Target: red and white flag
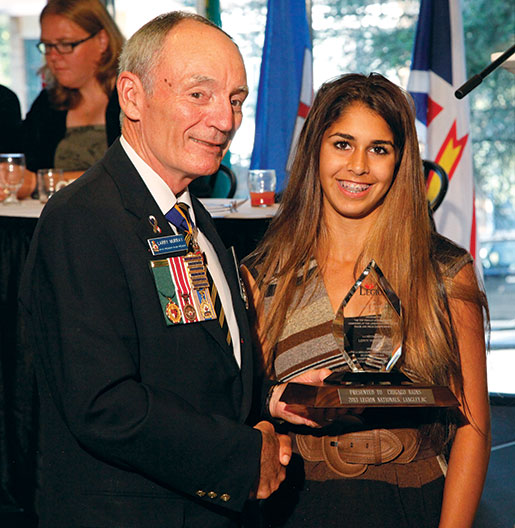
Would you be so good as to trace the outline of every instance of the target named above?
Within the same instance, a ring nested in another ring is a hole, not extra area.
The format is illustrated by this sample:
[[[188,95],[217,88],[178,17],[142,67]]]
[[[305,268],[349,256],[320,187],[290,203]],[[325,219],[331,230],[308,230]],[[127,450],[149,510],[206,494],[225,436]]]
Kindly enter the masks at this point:
[[[443,202],[434,215],[437,231],[469,250],[475,259],[478,251],[476,226],[474,182],[469,119],[469,105],[467,99],[458,100],[453,93],[466,81],[464,40],[460,2],[453,0],[421,0],[420,10],[408,88],[415,101],[417,113],[417,128],[420,140],[425,146],[423,157],[444,167],[449,177],[449,188]],[[428,191],[430,196],[433,190],[430,183]]]

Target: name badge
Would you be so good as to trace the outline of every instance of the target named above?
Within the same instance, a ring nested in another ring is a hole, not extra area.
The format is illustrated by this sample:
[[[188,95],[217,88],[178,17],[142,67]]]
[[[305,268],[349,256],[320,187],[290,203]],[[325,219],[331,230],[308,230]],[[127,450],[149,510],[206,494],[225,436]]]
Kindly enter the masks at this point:
[[[180,235],[172,235],[168,236],[160,237],[156,238],[148,239],[148,243],[150,247],[152,254],[155,256],[172,253],[176,254],[183,253],[187,253],[188,247],[185,241],[184,236]]]

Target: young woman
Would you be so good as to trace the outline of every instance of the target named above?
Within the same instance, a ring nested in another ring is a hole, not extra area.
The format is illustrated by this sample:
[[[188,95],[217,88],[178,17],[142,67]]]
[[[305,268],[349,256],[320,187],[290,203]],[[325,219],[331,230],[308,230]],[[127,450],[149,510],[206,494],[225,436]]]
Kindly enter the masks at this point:
[[[458,410],[372,409],[316,430],[287,425],[299,457],[290,464],[288,481],[263,508],[269,526],[422,527],[471,527],[487,470],[490,442],[489,408],[486,379],[483,311],[487,313],[486,298],[478,286],[471,255],[434,231],[428,207],[410,96],[380,75],[348,74],[327,83],[320,88],[301,135],[289,182],[279,211],[257,250],[248,258],[243,269],[255,314],[255,334],[267,373],[279,381],[287,381],[315,367],[321,369],[321,377],[345,364],[332,334],[332,323],[340,303],[368,263],[374,259],[400,298],[404,309],[402,357],[397,365],[413,379],[450,386],[461,404]],[[392,460],[379,464],[377,457],[354,459],[345,447],[364,440],[362,430],[371,432],[365,439],[386,461],[385,442],[402,445]],[[277,399],[274,392],[271,403],[272,416]]]
[[[50,0],[40,14],[41,38],[38,48],[45,58],[45,65],[42,70],[46,85],[32,106],[23,125],[27,167],[33,171],[43,168],[57,167],[66,170],[68,180],[79,176],[103,155],[108,146],[119,134],[119,107],[115,89],[118,56],[124,40],[114,21],[99,0]]]

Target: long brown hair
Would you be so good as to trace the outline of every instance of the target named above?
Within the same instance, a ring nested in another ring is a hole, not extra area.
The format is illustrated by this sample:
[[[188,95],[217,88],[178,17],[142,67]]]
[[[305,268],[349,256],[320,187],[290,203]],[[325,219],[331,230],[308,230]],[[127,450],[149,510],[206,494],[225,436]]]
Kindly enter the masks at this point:
[[[355,266],[356,277],[371,259],[375,259],[399,295],[404,308],[404,324],[403,367],[428,382],[442,384],[452,382],[457,392],[463,395],[463,383],[460,360],[448,300],[450,296],[462,298],[486,308],[486,299],[475,283],[459,291],[443,271],[442,256],[436,249],[440,239],[434,231],[430,217],[415,125],[414,107],[410,95],[378,73],[369,75],[347,74],[326,83],[319,89],[300,136],[292,171],[278,212],[258,248],[248,257],[247,266],[257,268],[257,284],[261,293],[258,303],[258,313],[263,304],[264,294],[272,283],[276,291],[262,326],[268,343],[273,349],[278,340],[288,311],[295,296],[301,295],[308,280],[309,265],[326,233],[322,211],[322,190],[319,178],[319,155],[324,133],[345,111],[351,104],[358,102],[373,110],[385,120],[392,132],[397,157],[393,183],[385,198],[378,218],[369,232]],[[264,360],[269,372],[274,358],[269,356]],[[304,278],[299,284],[298,275]]]
[[[74,22],[90,34],[94,34],[104,29],[108,37],[108,45],[102,56],[97,68],[96,78],[109,98],[113,90],[117,73],[118,57],[124,42],[124,38],[116,24],[102,3],[98,0],[49,0],[40,15],[40,23],[45,15],[60,15]],[[55,108],[61,110],[67,110],[76,107],[80,100],[80,92],[76,89],[72,89],[61,86],[50,72],[49,68],[45,65],[41,70],[49,89],[50,100]]]

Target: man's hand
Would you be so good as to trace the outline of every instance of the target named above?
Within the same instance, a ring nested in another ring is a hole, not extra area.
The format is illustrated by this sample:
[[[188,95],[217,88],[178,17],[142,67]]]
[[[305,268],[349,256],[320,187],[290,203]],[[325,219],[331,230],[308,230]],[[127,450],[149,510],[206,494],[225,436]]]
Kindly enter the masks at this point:
[[[273,392],[269,404],[269,412],[272,417],[284,420],[297,425],[306,425],[312,427],[320,427],[321,424],[319,424],[300,415],[286,410],[286,403],[279,401],[286,387],[287,383],[278,385],[273,388]],[[310,370],[292,379],[290,382],[310,384],[320,384],[325,378],[331,374],[331,370],[327,368]]]
[[[260,421],[254,428],[260,430],[262,435],[262,441],[259,482],[256,493],[254,498],[261,499],[266,499],[276,490],[285,478],[285,468],[290,461],[292,452],[291,447],[291,441],[289,437],[285,435],[276,434],[273,426],[270,422],[264,421]]]

